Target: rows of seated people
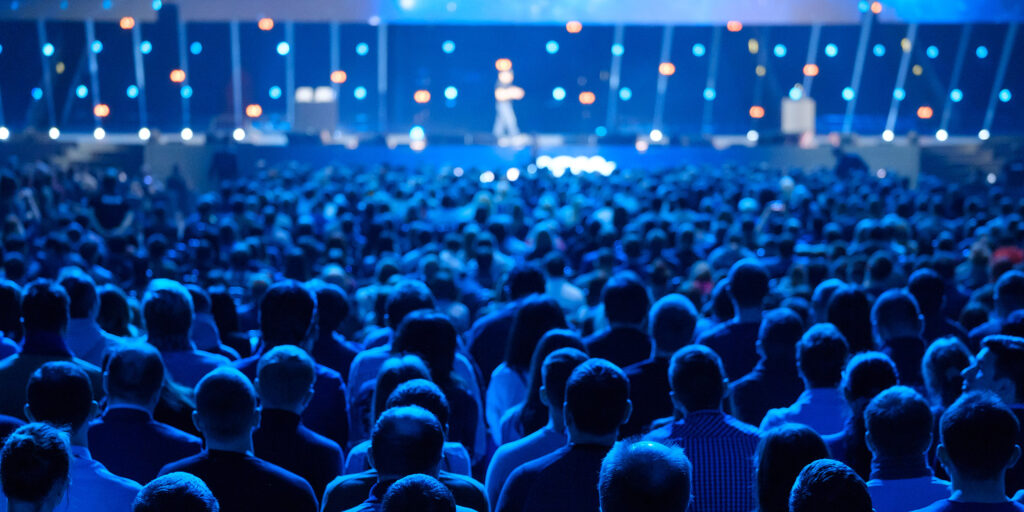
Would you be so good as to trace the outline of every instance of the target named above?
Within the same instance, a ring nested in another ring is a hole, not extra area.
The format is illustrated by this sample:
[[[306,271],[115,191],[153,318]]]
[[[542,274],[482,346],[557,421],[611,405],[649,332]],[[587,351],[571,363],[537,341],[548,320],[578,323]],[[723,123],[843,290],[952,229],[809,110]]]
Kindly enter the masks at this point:
[[[1024,433],[1024,237],[1020,203],[995,188],[976,190],[922,178],[914,190],[902,180],[854,176],[838,184],[827,174],[752,168],[686,169],[555,179],[541,172],[488,187],[435,170],[282,167],[256,170],[257,180],[225,183],[217,192],[194,198],[180,173],[161,180],[32,164],[0,172],[4,223],[0,319],[1,511],[530,511],[1024,511]]]

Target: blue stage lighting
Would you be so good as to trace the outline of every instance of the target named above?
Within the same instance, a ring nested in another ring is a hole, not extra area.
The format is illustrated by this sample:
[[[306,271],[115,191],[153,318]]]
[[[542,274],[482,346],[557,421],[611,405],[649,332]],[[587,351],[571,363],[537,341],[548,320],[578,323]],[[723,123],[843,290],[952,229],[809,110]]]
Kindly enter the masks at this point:
[[[800,100],[803,95],[803,89],[800,87],[792,87],[789,91],[788,95],[791,100],[796,101]]]
[[[933,45],[927,47],[926,52],[927,57],[931,59],[936,59],[939,55],[939,51],[938,47],[937,47]]]
[[[632,92],[630,88],[626,87],[622,87],[619,91],[619,96],[622,101],[629,101],[632,96]]]
[[[897,101],[901,101],[905,99],[906,95],[905,89],[901,88],[896,88],[893,92],[893,96]]]
[[[128,98],[133,99],[137,98],[139,94],[139,90],[138,86],[134,85],[129,85],[126,91],[126,96],[127,94]]]
[[[611,51],[612,55],[616,56],[620,56],[624,54],[624,46],[621,44],[616,43],[611,46]]]
[[[193,89],[188,85],[186,85],[182,87],[180,91],[181,97],[187,99],[192,97],[193,93]]]
[[[836,57],[838,53],[838,49],[837,45],[833,43],[830,43],[825,46],[824,54],[831,58]]]
[[[198,55],[202,52],[203,48],[202,44],[198,41],[195,41],[190,44],[190,53],[193,55]]]
[[[48,57],[52,56],[55,52],[55,49],[53,44],[49,43],[45,43],[42,47],[42,52],[44,56]]]
[[[33,99],[38,101],[38,100],[42,99],[43,95],[43,92],[41,88],[37,87],[36,87],[31,90],[31,95]]]
[[[358,86],[353,90],[353,94],[356,100],[362,100],[366,98],[367,92],[366,88],[362,86]]]
[[[559,48],[559,43],[553,40],[551,40],[546,43],[545,48],[548,54],[554,54],[558,52]]]
[[[84,85],[80,85],[76,87],[75,93],[78,98],[83,99],[87,97],[88,95],[88,87]]]
[[[595,130],[595,134],[600,137],[606,136],[608,131],[606,127],[602,126],[598,126]]]
[[[411,139],[415,141],[419,141],[425,139],[425,134],[424,130],[422,126],[417,125],[412,127],[409,133]]]
[[[147,40],[140,42],[140,52],[145,55],[150,54],[153,48],[152,43]]]
[[[988,56],[989,52],[989,51],[987,47],[982,45],[983,46],[978,46],[976,49],[976,56],[980,59],[984,59]]]
[[[874,45],[872,50],[873,54],[877,57],[882,57],[886,54],[886,49],[884,45],[879,43]]]
[[[716,97],[716,89],[708,87],[703,90],[703,96],[706,101],[713,101]]]
[[[99,53],[103,50],[103,44],[102,42],[98,40],[94,40],[92,43],[91,48],[93,52],[94,53],[98,54]]]
[[[693,44],[692,51],[693,55],[697,57],[703,57],[706,53],[706,48],[704,44],[700,43]]]
[[[277,86],[273,86],[269,88],[268,94],[270,98],[275,100],[279,99],[282,95],[282,91],[281,87]]]
[[[163,3],[162,0],[153,0],[152,2],[152,6],[153,10],[158,11],[162,8]]]
[[[458,96],[458,91],[456,87],[452,86],[447,86],[444,90],[444,95],[446,99],[451,100],[455,100]]]
[[[858,3],[858,10],[863,13],[864,13],[868,12],[869,8],[869,3],[865,0],[860,0]]]
[[[1000,100],[1001,101],[1005,103],[1010,101],[1012,99],[1012,95],[1010,90],[1006,89],[1001,89],[998,95],[998,96]]]
[[[853,88],[849,87],[845,87],[842,91],[842,98],[847,101],[850,101],[854,99],[855,95]]]
[[[954,89],[950,91],[950,100],[955,103],[960,102],[963,98],[963,92],[959,89]]]
[[[785,57],[787,53],[787,49],[785,45],[781,44],[776,44],[773,49],[773,52],[776,57],[781,58]]]
[[[446,54],[451,54],[455,51],[456,47],[455,42],[451,40],[447,40],[442,43],[442,51]]]
[[[0,45],[0,54],[2,54],[3,47],[4,46]]]
[[[104,0],[102,4],[103,9],[108,10],[112,9],[112,1],[110,0]]]
[[[290,45],[286,42],[283,41],[278,43],[276,50],[278,54],[283,56],[287,55],[290,51]]]
[[[564,88],[560,87],[555,87],[552,92],[552,96],[556,101],[560,101],[564,100],[566,96],[566,92]]]
[[[364,56],[368,54],[369,50],[369,46],[366,42],[361,42],[356,45],[355,50],[358,56]]]

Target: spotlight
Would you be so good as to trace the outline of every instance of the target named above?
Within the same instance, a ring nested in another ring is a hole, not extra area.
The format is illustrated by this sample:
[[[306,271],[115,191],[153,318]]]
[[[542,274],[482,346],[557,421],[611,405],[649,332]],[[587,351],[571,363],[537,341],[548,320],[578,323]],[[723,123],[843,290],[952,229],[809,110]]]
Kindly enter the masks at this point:
[[[444,95],[447,100],[455,100],[458,96],[458,91],[456,87],[452,86],[447,86],[444,90]]]
[[[874,45],[872,50],[873,54],[877,57],[882,57],[886,54],[886,50],[885,46],[879,43]]]
[[[995,184],[997,180],[997,177],[995,173],[988,173],[986,177],[986,179],[987,183],[991,184]]]
[[[48,57],[53,56],[55,52],[55,48],[53,44],[49,43],[45,43],[42,47],[42,52],[44,56]]]
[[[274,27],[274,21],[272,18],[264,17],[259,20],[257,25],[259,29],[263,31],[271,31]]]
[[[515,167],[510,167],[506,172],[506,179],[511,182],[514,182],[518,180],[520,176],[520,170]]]
[[[347,80],[347,73],[342,70],[335,70],[330,73],[330,81],[335,84],[344,84]]]
[[[369,51],[369,46],[366,42],[361,42],[356,45],[355,50],[358,56],[366,56]]]
[[[833,43],[830,43],[825,46],[824,52],[827,57],[832,58],[836,57],[838,53],[838,49],[837,45]]]
[[[989,54],[989,51],[987,47],[982,45],[983,46],[978,46],[976,49],[976,54],[977,58],[981,59],[985,59]]]
[[[43,95],[43,92],[41,88],[37,87],[36,87],[31,90],[31,95],[33,99],[38,101],[38,100],[42,99]]]
[[[960,102],[963,98],[963,92],[959,89],[954,89],[950,91],[950,100],[955,103]]]
[[[917,111],[917,116],[921,119],[931,119],[934,113],[933,110],[930,106],[920,106]]]
[[[579,94],[579,102],[584,105],[591,105],[596,101],[596,97],[594,93],[589,91],[584,91]]]
[[[51,127],[48,131],[48,133],[49,137],[53,140],[57,140],[60,136],[61,133],[59,129],[55,127]]]
[[[948,132],[944,129],[940,129],[936,132],[935,137],[937,141],[943,142],[947,140],[948,138]]]
[[[411,128],[409,134],[410,137],[413,141],[422,140],[425,138],[425,132],[422,126],[416,125]]]
[[[495,61],[495,67],[498,72],[504,71],[509,71],[512,67],[512,63],[510,59],[506,58],[500,58]]]
[[[697,43],[692,46],[692,54],[696,57],[703,57],[706,53],[706,46],[701,43]]]
[[[273,86],[268,90],[268,94],[270,98],[275,100],[280,98],[283,93],[281,87],[277,86]]]
[[[926,48],[926,56],[931,59],[936,59],[939,55],[939,51],[938,47],[934,45],[931,45]]]
[[[983,129],[978,132],[978,138],[983,141],[989,140],[990,136],[990,132],[986,129]],[[0,135],[2,135],[2,132],[0,132]]]
[[[180,93],[181,97],[185,99],[191,98],[193,94],[193,90],[191,86],[187,85],[186,85],[181,88]]]
[[[431,98],[430,92],[424,89],[415,91],[413,98],[415,102],[420,104],[424,104],[429,102]]]
[[[803,68],[803,75],[810,77],[816,77],[819,73],[819,68],[817,64],[810,63],[805,65]]]
[[[763,118],[765,114],[765,109],[761,106],[755,105],[749,108],[749,113],[750,117],[754,119],[759,119]]]
[[[246,134],[244,129],[242,128],[236,128],[233,132],[232,136],[234,140],[239,142],[245,139]]]
[[[133,99],[137,98],[139,94],[139,90],[138,86],[134,85],[130,85],[126,90],[126,94],[128,98]]]
[[[778,58],[784,58],[787,54],[787,49],[785,45],[781,44],[776,44],[773,49],[773,54]]]
[[[893,92],[893,98],[897,100],[897,101],[901,101],[905,99],[906,94],[905,89],[901,88],[896,88]]]
[[[892,142],[894,139],[894,134],[892,130],[887,129],[883,131],[882,135],[882,139],[886,142]]]
[[[146,40],[141,42],[139,46],[140,54],[147,55],[151,53],[153,48],[150,41]]]
[[[135,27],[135,18],[128,16],[121,18],[119,22],[120,28],[124,30],[129,30]]]
[[[998,95],[1000,101],[1005,103],[1010,101],[1012,98],[1012,94],[1010,90],[1006,89],[1001,89]]]
[[[263,112],[262,107],[258,104],[250,104],[246,106],[245,111],[246,116],[250,118],[257,118],[261,116]]]
[[[554,100],[559,101],[564,100],[566,96],[566,92],[564,88],[560,87],[555,87],[552,91],[552,96]]]
[[[559,49],[559,43],[553,40],[551,40],[546,43],[545,48],[548,54],[556,54]]]
[[[183,83],[186,78],[186,74],[183,70],[179,69],[173,69],[170,74],[170,78],[171,82],[176,83]]]
[[[95,106],[93,110],[94,115],[99,118],[104,118],[109,116],[111,110],[109,106],[105,104],[101,103]]]
[[[674,64],[670,62],[662,62],[659,66],[658,70],[661,75],[667,76],[671,76],[675,73],[676,69]]]
[[[193,135],[193,130],[187,127],[181,130],[180,134],[181,138],[185,141],[188,141],[192,139],[194,134]]]
[[[568,33],[575,34],[581,32],[583,27],[581,22],[577,21],[569,21],[566,25],[566,29]]]
[[[442,43],[442,51],[446,54],[451,54],[455,51],[456,47],[455,42],[451,40],[447,40]]]
[[[102,127],[98,127],[93,130],[93,135],[96,140],[102,140],[106,137],[106,133],[104,129]]]
[[[703,96],[706,101],[713,101],[716,97],[716,90],[710,87],[706,87],[703,92]]]
[[[4,126],[0,126],[0,141],[4,141],[8,140],[10,136],[10,132],[8,128]]]
[[[619,96],[622,101],[629,101],[632,97],[632,90],[628,87],[624,87],[619,90]]]
[[[150,139],[151,135],[151,131],[147,127],[143,127],[138,130],[138,136],[142,141],[146,141]]]
[[[729,32],[738,32],[743,29],[743,24],[739,21],[732,20],[727,22],[726,27]]]
[[[486,171],[482,172],[479,178],[480,182],[484,184],[494,182],[495,176],[493,172],[489,170],[484,170]]]
[[[624,54],[624,47],[622,44],[616,43],[611,46],[611,51],[612,55],[616,56],[620,56]]]
[[[203,47],[199,41],[195,41],[190,44],[190,53],[193,55],[198,55],[202,53]]]
[[[84,99],[88,94],[88,89],[89,88],[84,85],[80,85],[76,87],[76,96],[81,99]]]
[[[848,86],[842,90],[842,98],[846,101],[851,101],[854,99],[855,95],[853,88]]]
[[[103,49],[103,44],[100,40],[96,40],[92,42],[91,48],[92,52],[97,54],[101,52]]]
[[[353,90],[353,94],[356,100],[364,100],[367,96],[367,89],[362,86],[358,86]]]
[[[759,133],[755,130],[749,130],[746,135],[747,140],[751,142],[757,142],[759,139]]]
[[[276,50],[279,55],[283,56],[287,55],[290,51],[290,45],[286,42],[282,41],[276,46]]]
[[[650,132],[649,137],[651,141],[657,143],[662,141],[663,137],[663,135],[661,131],[657,129],[654,129]]]

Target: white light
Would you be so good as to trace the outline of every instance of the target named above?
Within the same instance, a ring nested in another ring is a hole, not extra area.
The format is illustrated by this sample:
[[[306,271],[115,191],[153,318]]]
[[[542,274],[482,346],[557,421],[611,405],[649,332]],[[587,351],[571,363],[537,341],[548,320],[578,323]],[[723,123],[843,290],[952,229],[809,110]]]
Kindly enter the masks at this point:
[[[296,102],[303,103],[312,103],[314,99],[314,91],[313,87],[303,86],[299,87],[295,90],[295,98]]]
[[[887,170],[883,168],[881,168],[876,171],[876,177],[880,179],[882,179],[886,178],[887,174]]]
[[[290,51],[290,47],[289,43],[283,41],[277,44],[276,50],[278,54],[283,56],[288,54]]]
[[[657,129],[655,129],[650,132],[649,137],[651,141],[656,143],[661,141],[663,139],[663,135],[661,131]]]
[[[417,141],[425,139],[425,133],[423,127],[416,125],[418,126],[413,126],[409,133],[410,137],[413,141]]]
[[[48,130],[48,134],[51,139],[54,140],[58,139],[60,135],[60,131],[57,127],[52,127]]]
[[[520,170],[515,167],[511,167],[506,172],[506,177],[508,181],[513,182],[519,179],[520,175]]]
[[[649,143],[642,139],[638,139],[635,144],[635,148],[638,152],[642,153],[646,152],[649,148]]]
[[[985,129],[983,129],[978,132],[978,136],[980,140],[987,140],[990,138],[990,134],[989,130]]]
[[[894,139],[894,132],[891,130],[887,129],[883,131],[882,135],[882,139],[886,142],[892,142]]]
[[[422,140],[415,140],[410,142],[410,149],[418,152],[424,150],[426,147],[426,141],[421,139]]]
[[[151,131],[146,127],[141,127],[138,132],[138,136],[141,140],[146,141],[150,139],[151,135]]]
[[[405,10],[409,10],[415,8],[415,4],[414,0],[399,0],[399,5],[401,9]]]
[[[0,140],[1,140],[5,141],[9,139],[10,135],[9,129],[8,128],[4,126],[0,126]]]
[[[232,136],[235,141],[243,141],[246,135],[245,130],[242,128],[236,128],[233,132]]]
[[[550,166],[552,159],[550,156],[544,155],[540,155],[536,161],[536,165],[541,168],[547,168]]]
[[[944,129],[940,129],[936,132],[935,136],[936,140],[941,141],[939,142],[946,141],[948,138],[948,132]]]
[[[329,103],[335,100],[335,94],[333,88],[330,86],[319,86],[314,89],[314,103]]]
[[[104,129],[102,127],[98,127],[94,129],[93,135],[96,140],[102,140],[106,137],[106,133]]]
[[[988,173],[986,179],[987,183],[992,184],[996,183],[997,177],[995,173]]]
[[[490,183],[494,181],[495,177],[494,172],[487,170],[480,174],[479,178],[481,183]]]
[[[194,134],[193,133],[193,129],[185,127],[187,128],[182,129],[180,134],[182,139],[186,141],[188,141],[192,139]]]
[[[462,177],[464,173],[464,169],[461,167],[455,167],[453,170],[453,175],[456,177]]]
[[[751,142],[757,142],[759,139],[759,133],[755,130],[749,130],[746,135],[747,140]]]

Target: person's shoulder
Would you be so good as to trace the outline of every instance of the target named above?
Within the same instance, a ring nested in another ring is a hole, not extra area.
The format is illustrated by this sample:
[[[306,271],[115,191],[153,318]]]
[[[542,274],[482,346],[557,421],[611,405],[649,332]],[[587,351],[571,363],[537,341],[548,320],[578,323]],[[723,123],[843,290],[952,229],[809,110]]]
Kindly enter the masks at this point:
[[[338,492],[343,492],[347,489],[355,487],[363,487],[369,485],[376,481],[377,477],[376,471],[372,469],[368,469],[361,472],[336,476],[327,486],[324,496],[325,500],[328,495]]]
[[[128,491],[136,493],[143,487],[138,482],[112,473],[107,468],[97,461],[93,461],[95,465],[95,474],[109,487],[123,491]]]
[[[486,494],[484,485],[472,477],[442,470],[438,473],[438,480],[445,484],[447,487],[461,487],[465,489],[471,489],[482,494]]]
[[[315,366],[316,377],[317,381],[323,380],[332,382],[336,382],[340,385],[345,384],[340,372],[318,363]]]
[[[83,369],[88,374],[92,377],[99,375],[102,375],[102,370],[97,366],[89,362],[76,357],[71,360]]]
[[[652,430],[642,438],[647,441],[664,442],[669,440],[672,438],[672,434],[674,422],[672,422]]]
[[[310,488],[308,483],[301,477],[282,467],[265,460],[254,457],[250,457],[251,464],[270,478],[274,479],[287,484],[290,486],[303,489]]]
[[[187,473],[191,473],[195,470],[196,466],[200,464],[206,459],[206,452],[201,452],[194,455],[166,464],[160,471],[158,475],[162,476],[169,473],[181,471]]]
[[[316,446],[318,449],[316,453],[324,454],[331,453],[336,453],[340,455],[342,452],[340,445],[336,442],[304,426],[300,426],[299,433],[308,444]]]
[[[954,506],[952,502],[947,499],[944,499],[937,501],[928,506],[912,511],[913,512],[941,512],[954,510]]]
[[[202,447],[202,439],[189,433],[162,422],[153,420],[148,423],[153,430],[163,437],[178,443],[194,445]]]
[[[701,332],[697,339],[697,344],[706,344],[708,341],[713,340],[727,332],[727,328],[730,322],[721,322],[707,328]]]
[[[760,429],[756,426],[744,422],[730,415],[725,415],[724,421],[738,434],[748,436],[748,437],[759,438],[761,433]]]

